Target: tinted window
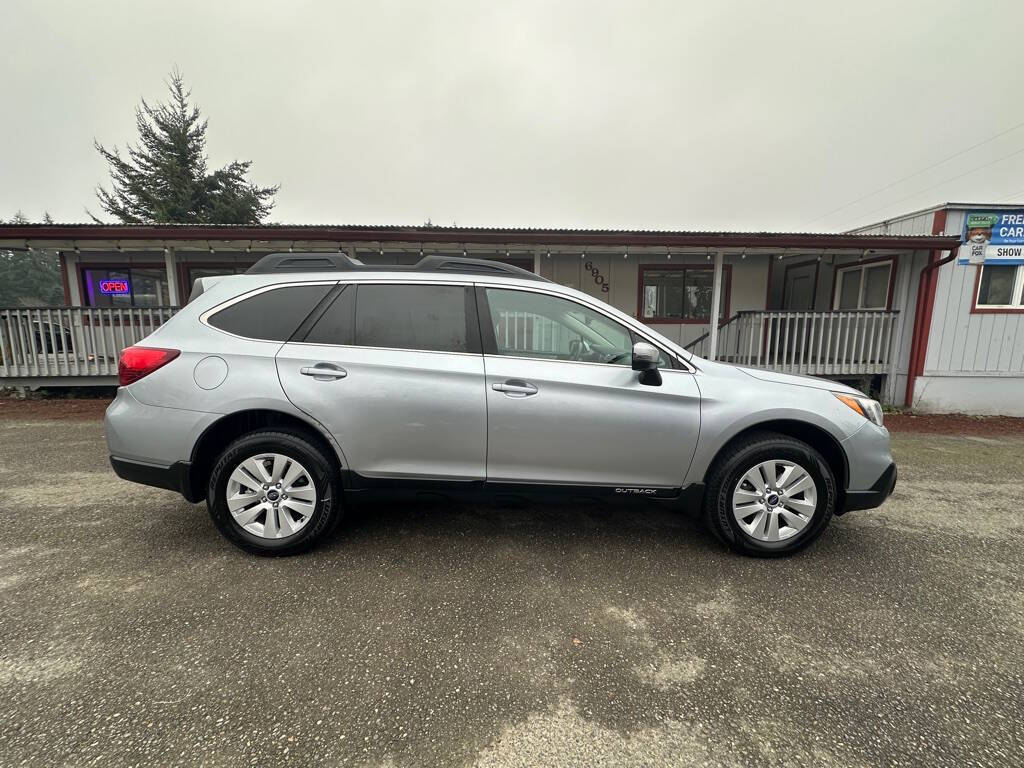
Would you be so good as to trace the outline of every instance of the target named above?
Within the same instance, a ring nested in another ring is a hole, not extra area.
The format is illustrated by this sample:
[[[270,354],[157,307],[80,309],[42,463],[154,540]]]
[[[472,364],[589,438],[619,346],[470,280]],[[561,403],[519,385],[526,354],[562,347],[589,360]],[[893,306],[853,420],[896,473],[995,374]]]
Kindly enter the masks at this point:
[[[214,327],[243,337],[275,341],[286,341],[294,332],[305,318],[326,295],[332,285],[306,285],[279,288],[265,291],[236,303],[214,314],[208,321]]]
[[[457,286],[417,285],[380,285],[367,284],[358,286],[356,301],[356,345],[421,350],[461,352],[470,351],[467,341],[467,289]]]
[[[309,331],[304,340],[311,343],[349,345],[353,344],[354,336],[355,319],[354,315],[355,307],[356,285],[347,287],[335,298]]]

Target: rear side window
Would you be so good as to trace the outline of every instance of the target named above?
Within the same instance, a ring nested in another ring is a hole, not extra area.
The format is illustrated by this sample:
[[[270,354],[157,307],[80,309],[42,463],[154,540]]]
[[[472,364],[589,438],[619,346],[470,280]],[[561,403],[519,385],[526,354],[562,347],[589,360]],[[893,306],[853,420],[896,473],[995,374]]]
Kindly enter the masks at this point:
[[[346,287],[337,295],[319,318],[315,322],[303,340],[310,343],[341,345],[350,345],[354,344],[356,285],[351,285]]]
[[[268,290],[238,302],[212,315],[207,321],[211,326],[242,337],[272,341],[287,341],[306,317],[325,296],[333,286],[328,284],[289,286]]]
[[[467,331],[468,305],[473,295],[463,286],[364,284],[358,286],[355,314],[355,345],[364,346],[433,351],[460,352],[474,351]]]

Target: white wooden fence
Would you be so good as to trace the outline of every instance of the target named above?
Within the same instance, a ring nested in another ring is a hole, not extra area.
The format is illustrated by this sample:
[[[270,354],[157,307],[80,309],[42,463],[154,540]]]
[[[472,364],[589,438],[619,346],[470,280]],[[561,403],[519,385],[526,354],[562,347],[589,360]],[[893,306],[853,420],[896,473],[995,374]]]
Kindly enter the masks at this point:
[[[789,373],[829,376],[885,374],[890,372],[893,338],[899,315],[897,311],[845,311],[823,312],[795,311],[741,311],[720,327],[716,360]],[[686,346],[697,355],[706,358],[709,354],[708,333]]]
[[[175,307],[117,308],[60,307],[56,308],[0,308],[0,379],[35,379],[59,377],[77,377],[116,376],[120,350],[146,337],[178,311]]]

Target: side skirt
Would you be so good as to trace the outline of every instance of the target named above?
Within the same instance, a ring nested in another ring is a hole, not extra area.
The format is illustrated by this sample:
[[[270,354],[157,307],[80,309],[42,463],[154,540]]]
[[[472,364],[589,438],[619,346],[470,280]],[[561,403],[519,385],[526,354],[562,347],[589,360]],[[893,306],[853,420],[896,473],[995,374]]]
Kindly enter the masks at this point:
[[[420,496],[440,496],[461,497],[486,500],[498,497],[518,497],[544,499],[558,498],[639,499],[674,502],[686,508],[699,509],[703,502],[704,484],[692,484],[684,488],[662,488],[639,486],[610,486],[535,484],[476,481],[440,481],[381,478],[369,478],[347,470],[343,478],[345,493],[364,498],[375,496],[397,496],[405,498]]]

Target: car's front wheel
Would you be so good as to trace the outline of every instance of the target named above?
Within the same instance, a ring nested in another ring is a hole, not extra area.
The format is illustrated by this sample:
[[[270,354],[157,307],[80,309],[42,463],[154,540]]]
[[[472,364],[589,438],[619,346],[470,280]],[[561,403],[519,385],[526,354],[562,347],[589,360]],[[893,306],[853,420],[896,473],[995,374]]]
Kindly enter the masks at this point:
[[[709,475],[705,496],[705,515],[708,525],[718,538],[738,552],[758,556],[778,556],[792,553],[809,545],[822,534],[835,509],[836,493],[834,473],[818,451],[802,441],[776,433],[759,433],[742,439],[728,449],[715,463]]]
[[[299,434],[276,430],[261,430],[246,435],[234,441],[223,451],[211,473],[207,501],[212,520],[223,535],[237,546],[249,552],[264,555],[289,555],[308,549],[332,529],[340,514],[338,474],[329,456]]]

